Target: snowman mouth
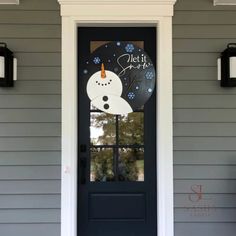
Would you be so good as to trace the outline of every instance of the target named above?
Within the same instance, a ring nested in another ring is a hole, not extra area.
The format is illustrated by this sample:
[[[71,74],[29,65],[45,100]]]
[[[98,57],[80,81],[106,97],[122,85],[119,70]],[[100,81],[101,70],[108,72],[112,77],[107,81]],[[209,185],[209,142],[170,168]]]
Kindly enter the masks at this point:
[[[106,86],[111,84],[112,80],[111,78],[108,82],[104,82],[104,83],[97,81],[96,82],[97,85],[100,86]]]

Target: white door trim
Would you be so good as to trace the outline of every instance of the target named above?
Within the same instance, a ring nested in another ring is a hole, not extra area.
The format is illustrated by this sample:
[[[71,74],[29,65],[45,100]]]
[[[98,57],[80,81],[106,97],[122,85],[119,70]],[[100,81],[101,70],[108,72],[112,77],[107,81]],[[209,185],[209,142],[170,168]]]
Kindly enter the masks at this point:
[[[77,26],[105,26],[109,24],[125,26],[132,25],[153,26],[157,27],[157,72],[158,76],[157,83],[157,167],[157,214],[158,236],[173,236],[174,232],[173,227],[174,223],[173,218],[173,160],[172,107],[172,25],[173,5],[176,0],[151,0],[143,2],[140,0],[115,1],[117,0],[101,0],[99,6],[95,1],[87,0],[59,0],[61,5],[62,23],[62,163],[61,206],[61,236],[77,236],[77,131],[77,67],[78,63],[77,58]],[[133,10],[126,11],[132,7]]]

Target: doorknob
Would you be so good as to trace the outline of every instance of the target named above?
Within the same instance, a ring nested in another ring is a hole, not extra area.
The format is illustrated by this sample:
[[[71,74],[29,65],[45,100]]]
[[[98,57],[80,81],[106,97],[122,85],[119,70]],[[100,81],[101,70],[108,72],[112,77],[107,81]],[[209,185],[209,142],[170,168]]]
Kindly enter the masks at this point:
[[[87,162],[86,164],[86,159],[85,157],[81,157],[80,160],[80,173],[81,171],[80,176],[80,180],[81,184],[85,184],[86,182],[86,168]]]

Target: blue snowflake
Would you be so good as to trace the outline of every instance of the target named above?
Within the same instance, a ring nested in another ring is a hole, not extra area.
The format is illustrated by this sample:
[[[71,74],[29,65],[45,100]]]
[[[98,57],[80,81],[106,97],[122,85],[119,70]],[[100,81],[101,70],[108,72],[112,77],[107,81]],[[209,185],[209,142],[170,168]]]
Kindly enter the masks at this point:
[[[148,71],[145,75],[145,76],[147,80],[151,80],[155,77],[154,76],[153,72]]]
[[[128,94],[128,98],[131,100],[133,100],[135,98],[135,94],[133,92],[129,92]]]
[[[102,61],[101,60],[99,57],[94,57],[93,61],[95,65],[96,64],[98,64]]]
[[[131,53],[134,51],[134,45],[132,44],[127,44],[125,48],[126,52]]]

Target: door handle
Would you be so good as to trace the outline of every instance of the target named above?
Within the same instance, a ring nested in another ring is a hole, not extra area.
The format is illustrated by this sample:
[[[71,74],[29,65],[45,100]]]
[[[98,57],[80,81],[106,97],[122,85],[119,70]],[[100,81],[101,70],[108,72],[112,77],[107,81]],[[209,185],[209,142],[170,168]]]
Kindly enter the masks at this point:
[[[86,182],[86,165],[87,167],[86,159],[85,157],[81,157],[80,160],[80,173],[81,171],[80,178],[80,182],[81,184],[85,184]]]

